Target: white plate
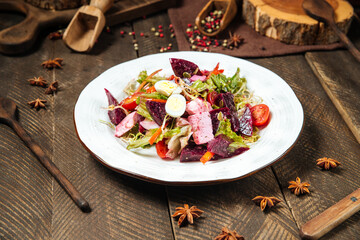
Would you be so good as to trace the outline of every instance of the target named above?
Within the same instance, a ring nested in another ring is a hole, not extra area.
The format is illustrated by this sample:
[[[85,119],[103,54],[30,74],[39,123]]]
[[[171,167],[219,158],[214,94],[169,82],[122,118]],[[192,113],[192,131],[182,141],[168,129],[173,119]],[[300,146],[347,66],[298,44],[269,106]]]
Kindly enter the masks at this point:
[[[292,90],[284,80],[274,73],[262,67],[248,61],[220,54],[195,52],[173,52],[150,55],[126,62],[110,68],[88,84],[80,94],[74,110],[74,121],[78,136],[85,148],[99,161],[112,169],[144,180],[171,185],[196,185],[232,181],[249,175],[273,163],[283,157],[294,145],[303,127],[304,115],[301,104]],[[204,165],[200,162],[179,163],[179,159],[168,161],[158,158],[154,147],[130,152],[119,138],[114,137],[114,130],[98,120],[109,121],[106,108],[108,104],[104,89],[107,88],[119,101],[125,97],[123,91],[129,80],[136,78],[141,70],[145,70],[149,73],[162,68],[161,74],[168,75],[173,74],[168,58],[182,58],[194,62],[202,69],[212,70],[219,61],[220,68],[225,70],[224,74],[229,76],[234,74],[238,66],[241,70],[240,74],[247,79],[249,89],[253,91],[255,95],[262,97],[265,104],[269,106],[271,113],[271,120],[267,127],[260,131],[261,138],[251,146],[250,150],[232,158],[208,162]]]

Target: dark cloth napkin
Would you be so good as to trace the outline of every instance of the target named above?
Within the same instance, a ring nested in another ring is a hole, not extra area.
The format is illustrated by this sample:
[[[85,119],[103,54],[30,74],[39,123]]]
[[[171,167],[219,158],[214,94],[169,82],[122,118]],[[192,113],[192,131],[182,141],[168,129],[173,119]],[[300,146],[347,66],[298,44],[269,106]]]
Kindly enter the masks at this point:
[[[244,43],[239,48],[235,48],[232,50],[228,49],[224,49],[221,47],[210,47],[210,52],[222,53],[238,57],[266,57],[284,55],[316,50],[332,50],[344,46],[340,43],[335,43],[327,45],[308,45],[302,46],[286,44],[276,40],[263,36],[258,33],[245,23],[241,16],[241,7],[238,0],[238,12],[236,17],[224,32],[219,35],[219,39],[225,39],[229,38],[229,31],[239,34],[244,38]],[[188,40],[186,34],[186,30],[189,23],[194,24],[196,16],[206,4],[208,0],[183,0],[179,2],[177,7],[168,9],[169,16],[174,29],[178,46],[180,51],[186,51],[190,50],[191,45]]]

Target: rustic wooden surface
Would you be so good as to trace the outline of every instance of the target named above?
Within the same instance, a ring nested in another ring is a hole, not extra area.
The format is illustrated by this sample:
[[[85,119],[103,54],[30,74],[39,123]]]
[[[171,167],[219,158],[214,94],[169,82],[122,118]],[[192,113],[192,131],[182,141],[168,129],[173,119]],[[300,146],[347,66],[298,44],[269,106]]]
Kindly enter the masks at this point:
[[[301,137],[290,153],[276,164],[244,179],[220,185],[196,187],[168,187],[145,182],[113,172],[96,161],[82,146],[77,139],[73,123],[73,109],[78,96],[84,87],[93,79],[107,69],[122,62],[142,56],[159,52],[159,48],[167,46],[170,42],[174,45],[172,51],[176,51],[175,39],[169,38],[167,13],[163,12],[131,23],[112,27],[110,33],[104,32],[90,54],[79,54],[71,52],[61,41],[51,41],[46,38],[29,55],[12,57],[0,55],[0,95],[14,100],[19,107],[19,122],[42,147],[54,162],[89,202],[93,209],[93,213],[85,214],[81,212],[63,190],[10,128],[0,124],[0,239],[193,239],[213,239],[226,226],[237,231],[247,239],[299,239],[298,231],[300,226],[359,187],[360,181],[358,177],[360,170],[358,160],[360,153],[359,144],[323,88],[310,66],[313,60],[307,56],[297,55],[249,60],[273,71],[283,78],[293,89],[303,106],[305,114],[305,124]],[[194,224],[179,228],[175,219],[170,218],[176,207],[185,203],[196,206],[206,212]],[[357,213],[327,235],[323,239],[357,239],[360,233],[360,213]],[[317,60],[326,66],[326,59],[333,58],[334,63],[344,61],[352,65],[340,69],[336,76],[343,81],[351,79],[358,85],[346,70],[354,70],[358,65],[344,49],[320,54]],[[55,96],[43,95],[44,88],[30,86],[26,80],[35,76],[42,76],[50,82],[59,80],[60,90]],[[263,212],[250,200],[257,195],[274,196],[284,201],[271,211]],[[309,182],[311,194],[299,197],[295,196],[287,188],[289,182],[297,177]],[[321,157],[332,157],[343,163],[339,168],[331,171],[321,171],[314,162]],[[64,66],[62,70],[45,70],[40,67],[41,62],[54,57],[64,57]],[[25,103],[39,97],[48,100],[47,109],[33,110]],[[10,17],[6,14],[0,14],[0,29],[21,20],[21,16]],[[152,36],[150,28],[160,24],[165,26],[165,39]],[[344,105],[359,102],[359,94],[344,99]],[[120,35],[120,30],[135,31],[137,36]],[[332,74],[333,67],[323,67],[324,74]],[[135,51],[132,44],[134,39],[138,40],[139,50]],[[139,37],[139,32],[150,33],[149,38]]]

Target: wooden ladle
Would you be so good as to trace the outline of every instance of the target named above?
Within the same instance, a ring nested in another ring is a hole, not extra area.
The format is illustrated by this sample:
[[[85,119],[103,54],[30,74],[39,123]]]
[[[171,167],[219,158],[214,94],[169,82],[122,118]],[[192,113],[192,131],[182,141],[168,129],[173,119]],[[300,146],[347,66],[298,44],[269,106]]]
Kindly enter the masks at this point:
[[[355,47],[345,34],[338,28],[335,22],[334,13],[334,11],[330,4],[328,3],[324,0],[304,0],[302,6],[307,15],[319,21],[324,22],[331,27],[348,49],[352,55],[356,58],[359,63],[360,61],[360,53]]]
[[[11,100],[6,98],[0,97],[0,123],[3,123],[11,127],[23,141],[37,157],[43,165],[58,182],[69,195],[78,207],[84,212],[92,212],[88,202],[84,199],[78,191],[66,177],[62,173],[56,166],[46,155],[40,147],[26,132],[18,122],[15,117],[16,109],[16,104]]]
[[[91,50],[102,31],[105,25],[105,18],[104,14],[112,5],[114,0],[91,0],[90,5],[85,5],[80,8],[74,16],[64,33],[63,38],[64,43],[70,48],[75,51],[80,52],[87,52]]]
[[[237,5],[235,0],[210,0],[202,10],[200,11],[195,20],[195,23],[198,28],[199,31],[204,35],[211,37],[216,36],[228,26],[235,16],[237,12]],[[210,33],[204,30],[204,29],[201,25],[201,20],[205,19],[207,17],[210,12],[211,12],[215,10],[222,10],[224,13],[222,19],[220,23],[220,27],[214,31]]]

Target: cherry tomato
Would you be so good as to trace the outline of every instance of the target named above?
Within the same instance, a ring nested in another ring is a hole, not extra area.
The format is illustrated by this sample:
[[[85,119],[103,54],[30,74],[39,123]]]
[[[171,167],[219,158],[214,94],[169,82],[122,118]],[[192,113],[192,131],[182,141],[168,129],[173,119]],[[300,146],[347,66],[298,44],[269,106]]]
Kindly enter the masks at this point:
[[[253,125],[256,126],[261,126],[265,125],[268,121],[270,112],[268,106],[264,104],[258,104],[260,105],[256,105],[250,108],[253,119]]]
[[[166,154],[168,151],[167,144],[166,146],[165,139],[162,139],[164,140],[158,142],[157,144],[156,142],[156,150],[159,157],[163,159],[166,159]]]
[[[217,99],[218,93],[215,91],[211,91],[213,92],[208,93],[207,97],[207,101],[212,105],[216,104],[215,103],[216,97]]]
[[[137,106],[137,105],[136,101],[139,95],[143,93],[140,92],[138,93],[136,93],[128,97],[123,100],[122,101],[120,104],[122,107],[130,111],[134,110]]]

